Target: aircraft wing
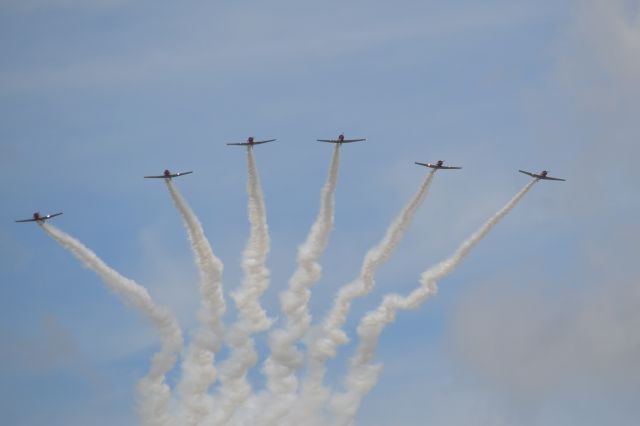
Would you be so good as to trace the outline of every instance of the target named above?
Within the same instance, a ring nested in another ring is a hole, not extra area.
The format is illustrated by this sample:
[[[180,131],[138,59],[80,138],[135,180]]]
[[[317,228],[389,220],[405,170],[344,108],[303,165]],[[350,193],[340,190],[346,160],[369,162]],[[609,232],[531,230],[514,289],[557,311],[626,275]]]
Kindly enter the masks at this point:
[[[519,172],[530,176],[535,178],[539,178],[541,177],[536,175],[536,174],[522,170],[519,170]]]
[[[317,139],[317,141],[322,142],[333,143],[337,144],[346,143],[357,142],[361,141],[365,141],[367,139],[346,139],[342,140],[336,139],[332,139],[328,140],[324,139]]]
[[[454,166],[448,166],[433,164],[429,163],[415,162],[415,164],[423,166],[437,170],[442,169],[462,169],[462,167]]]
[[[269,139],[271,140],[255,141],[253,143],[254,145],[258,144],[262,144],[275,141],[277,139]]]
[[[526,174],[534,178],[544,180],[564,181],[567,181],[564,179],[547,176],[544,176],[540,174],[537,174],[521,170],[518,171],[525,174]]]
[[[54,217],[59,216],[63,214],[62,212],[58,212],[60,213],[51,214],[43,216],[37,219],[33,218],[29,219],[18,220],[14,221],[20,223],[29,222],[34,222],[41,221],[43,222]]]
[[[180,172],[174,173],[167,175],[160,175],[148,176],[144,176],[144,178],[152,178],[156,179],[165,178],[172,178],[181,176],[193,173],[193,171],[189,171],[187,172]]]

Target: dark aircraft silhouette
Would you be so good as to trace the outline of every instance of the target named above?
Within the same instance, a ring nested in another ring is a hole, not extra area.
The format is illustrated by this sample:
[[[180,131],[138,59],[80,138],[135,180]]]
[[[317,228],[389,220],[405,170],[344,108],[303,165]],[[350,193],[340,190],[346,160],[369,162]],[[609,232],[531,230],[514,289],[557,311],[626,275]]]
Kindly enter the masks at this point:
[[[254,145],[262,144],[272,142],[276,140],[276,139],[263,140],[259,140],[259,141],[254,140],[254,137],[249,137],[246,142],[227,143],[227,145],[246,146],[250,147],[252,149]]]
[[[548,180],[563,181],[567,181],[564,179],[547,176],[548,172],[544,170],[538,174],[525,171],[521,170],[518,171],[522,173],[528,175],[537,179]]]
[[[17,220],[14,222],[44,222],[52,218],[63,214],[62,212],[41,216],[39,212],[34,212],[32,218],[28,219]]]
[[[317,141],[338,144],[357,142],[366,140],[365,138],[355,139],[345,139],[344,135],[340,134],[337,139],[317,139]]]
[[[184,172],[171,173],[169,170],[165,169],[162,175],[146,176],[143,177],[146,178],[151,178],[155,179],[158,178],[170,179],[175,177],[179,177],[185,175],[193,173],[192,171]]]
[[[438,160],[435,164],[427,163],[415,162],[415,164],[419,165],[438,170],[441,169],[460,169],[463,167],[451,166],[444,166],[442,160]]]

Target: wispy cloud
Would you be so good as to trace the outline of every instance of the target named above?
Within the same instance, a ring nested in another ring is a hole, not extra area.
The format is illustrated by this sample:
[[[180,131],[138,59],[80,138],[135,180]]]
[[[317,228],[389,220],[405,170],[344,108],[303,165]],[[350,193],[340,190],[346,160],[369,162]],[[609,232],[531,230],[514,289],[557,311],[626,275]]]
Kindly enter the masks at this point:
[[[149,16],[153,33],[142,36],[137,32],[138,21],[126,21],[117,32],[104,30],[102,37],[121,37],[130,40],[117,48],[99,48],[81,55],[73,55],[74,43],[55,45],[67,59],[61,63],[36,67],[11,67],[0,72],[0,92],[18,92],[56,88],[128,84],[162,81],[169,78],[197,77],[199,82],[230,78],[243,70],[260,68],[264,74],[290,67],[311,66],[329,61],[337,61],[348,56],[417,40],[446,43],[447,38],[465,36],[490,29],[514,26],[546,13],[544,8],[503,5],[499,14],[488,8],[470,8],[464,11],[434,7],[430,10],[411,2],[406,6],[415,10],[416,14],[396,16],[395,8],[378,7],[362,4],[344,6],[344,10],[338,15],[330,8],[306,9],[285,1],[278,13],[271,7],[242,8],[197,6],[189,9],[177,8],[174,13],[180,17],[180,24],[164,27],[160,25],[161,16]],[[99,47],[100,33],[91,33]],[[77,33],[75,37],[85,37],[89,34]],[[33,54],[41,49],[35,44]],[[360,19],[348,19],[358,15]]]
[[[0,2],[0,10],[6,13],[29,14],[45,12],[55,10],[67,10],[72,8],[76,9],[78,8],[88,10],[102,9],[116,6],[126,4],[126,0],[93,0],[90,2],[79,0],[4,0]]]

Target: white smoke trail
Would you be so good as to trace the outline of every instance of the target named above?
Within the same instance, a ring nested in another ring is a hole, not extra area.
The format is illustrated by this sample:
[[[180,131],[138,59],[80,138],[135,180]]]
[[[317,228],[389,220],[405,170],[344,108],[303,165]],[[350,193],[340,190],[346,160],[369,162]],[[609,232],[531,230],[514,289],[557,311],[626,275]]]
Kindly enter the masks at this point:
[[[335,144],[327,180],[321,192],[319,213],[304,243],[298,248],[297,267],[289,282],[288,289],[280,295],[281,308],[286,317],[286,326],[271,333],[269,340],[271,354],[264,363],[264,369],[267,379],[267,389],[269,393],[264,409],[260,414],[260,423],[266,425],[276,425],[281,417],[288,412],[295,399],[298,383],[295,372],[303,366],[303,354],[296,348],[296,342],[304,336],[311,322],[308,306],[311,294],[310,289],[320,280],[322,269],[318,262],[325,250],[334,221],[335,193],[338,177],[340,158],[340,146]]]
[[[223,268],[222,262],[215,256],[198,219],[178,190],[170,179],[164,179],[173,201],[181,216],[186,228],[200,276],[200,285],[201,303],[198,313],[198,318],[201,326],[195,333],[189,346],[182,367],[182,376],[178,388],[181,395],[183,404],[182,423],[188,425],[198,425],[210,414],[213,407],[213,400],[207,391],[216,380],[217,372],[214,366],[215,353],[219,351],[223,340],[223,322],[222,318],[226,308],[221,283]]]
[[[338,346],[348,342],[348,338],[341,328],[345,321],[353,300],[367,294],[373,289],[375,272],[383,263],[387,261],[408,228],[418,208],[425,199],[434,177],[435,169],[428,173],[420,187],[408,204],[404,207],[389,228],[381,242],[368,251],[364,259],[359,276],[353,281],[340,289],[331,310],[324,320],[318,336],[313,339],[309,348],[309,364],[301,401],[298,405],[299,413],[292,413],[292,418],[305,413],[316,412],[320,409],[328,397],[328,393],[322,384],[326,370],[325,365],[328,359],[334,357]]]
[[[86,266],[97,273],[110,290],[122,297],[126,303],[131,305],[140,311],[156,328],[161,338],[161,350],[153,356],[150,371],[138,384],[138,391],[141,398],[139,410],[143,426],[164,426],[173,425],[173,419],[169,412],[169,407],[171,396],[171,391],[165,380],[166,373],[172,369],[182,348],[183,341],[181,331],[174,315],[165,307],[157,305],[152,299],[146,289],[134,281],[123,276],[107,265],[93,252],[77,240],[56,228],[45,223],[38,223],[44,231],[83,262]]]
[[[394,321],[397,310],[403,310],[414,309],[421,305],[425,299],[437,293],[437,282],[453,271],[479,241],[486,236],[493,227],[505,216],[509,213],[538,180],[531,181],[520,191],[501,209],[458,247],[454,254],[421,274],[420,286],[406,297],[396,294],[390,294],[385,296],[382,303],[374,310],[366,314],[360,322],[357,331],[360,341],[355,354],[351,361],[351,366],[345,381],[347,391],[332,398],[331,407],[336,419],[335,425],[343,426],[351,424],[363,398],[375,384],[382,365],[372,365],[371,360],[374,354],[380,336],[386,325]]]
[[[252,149],[248,146],[247,153],[248,180],[247,184],[249,217],[251,228],[249,240],[243,254],[242,267],[245,275],[241,287],[232,294],[239,316],[236,322],[227,333],[227,341],[232,349],[230,356],[220,367],[220,380],[222,384],[217,401],[218,405],[213,416],[213,424],[220,425],[228,423],[238,407],[251,395],[251,387],[246,378],[247,371],[257,363],[257,354],[252,335],[268,329],[272,323],[260,303],[260,298],[269,285],[269,271],[266,266],[266,260],[270,245],[264,200]]]

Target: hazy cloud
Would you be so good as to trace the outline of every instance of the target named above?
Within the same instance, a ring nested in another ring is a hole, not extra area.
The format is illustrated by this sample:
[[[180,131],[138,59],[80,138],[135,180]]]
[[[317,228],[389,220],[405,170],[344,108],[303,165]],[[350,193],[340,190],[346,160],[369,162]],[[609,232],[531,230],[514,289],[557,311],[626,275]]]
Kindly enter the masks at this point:
[[[34,334],[30,336],[20,335],[4,327],[0,329],[0,339],[2,343],[0,347],[0,368],[11,370],[21,370],[34,374],[48,373],[56,369],[68,367],[76,361],[79,355],[77,346],[72,336],[60,321],[53,316],[42,318]]]

